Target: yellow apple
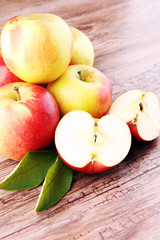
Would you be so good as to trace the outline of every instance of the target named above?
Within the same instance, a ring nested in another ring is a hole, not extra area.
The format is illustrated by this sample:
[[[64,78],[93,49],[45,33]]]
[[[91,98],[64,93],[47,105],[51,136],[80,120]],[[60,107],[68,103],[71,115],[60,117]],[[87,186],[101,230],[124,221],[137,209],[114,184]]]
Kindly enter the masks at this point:
[[[62,116],[71,111],[76,110],[82,110],[87,112],[91,114],[95,118],[99,118],[106,114],[111,105],[112,93],[112,88],[111,84],[109,80],[102,72],[95,68],[90,66],[84,65],[70,65],[65,71],[57,80],[52,82],[48,84],[47,88],[53,95],[58,105]]]
[[[71,32],[72,32],[73,40],[73,51],[71,60],[70,65],[77,64],[82,64],[86,65],[93,66],[94,60],[94,50],[91,42],[89,38],[81,31],[74,27],[70,26]]]
[[[6,64],[11,71],[17,76],[23,80],[27,82],[34,83],[47,83],[52,81],[59,77],[65,70],[69,64],[72,56],[73,42],[72,34],[70,29],[67,23],[63,19],[58,16],[51,14],[31,14],[29,15],[21,15],[11,18],[4,26],[2,30],[1,37],[1,45],[2,55]]]

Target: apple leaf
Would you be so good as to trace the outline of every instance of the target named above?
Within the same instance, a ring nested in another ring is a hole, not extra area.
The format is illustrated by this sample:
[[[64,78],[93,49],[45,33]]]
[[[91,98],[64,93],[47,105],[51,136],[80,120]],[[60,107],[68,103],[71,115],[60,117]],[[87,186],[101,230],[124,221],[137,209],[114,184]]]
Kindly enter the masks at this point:
[[[48,170],[52,165],[57,158],[57,154],[56,150],[43,150],[41,151],[32,151],[28,152],[25,156],[19,163],[13,171],[8,175],[4,181],[0,183],[0,189],[8,190],[9,191],[18,190],[22,190],[32,188],[38,186],[44,179],[46,175]]]
[[[61,157],[57,157],[57,159],[49,169],[44,182],[42,188],[36,207],[35,211],[42,211],[50,207],[59,201],[69,190],[70,189],[73,176],[73,170],[66,165],[60,158]]]

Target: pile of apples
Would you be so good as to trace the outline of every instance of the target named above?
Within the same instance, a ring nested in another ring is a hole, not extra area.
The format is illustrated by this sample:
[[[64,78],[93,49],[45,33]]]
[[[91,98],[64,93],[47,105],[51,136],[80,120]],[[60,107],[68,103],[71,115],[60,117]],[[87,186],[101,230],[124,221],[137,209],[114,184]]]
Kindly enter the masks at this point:
[[[11,18],[4,26],[1,33],[0,74],[0,153],[14,160],[21,161],[28,151],[45,149],[55,144],[57,150],[61,158],[67,165],[76,170],[87,173],[94,173],[103,171],[116,165],[122,161],[127,155],[130,149],[132,136],[140,140],[150,141],[158,137],[160,133],[160,108],[158,99],[154,93],[150,92],[144,92],[140,90],[131,90],[121,95],[111,104],[112,98],[112,87],[108,78],[100,71],[93,67],[94,59],[94,50],[91,42],[87,36],[79,30],[70,26],[60,17],[52,14],[32,14],[28,15],[22,15]]]

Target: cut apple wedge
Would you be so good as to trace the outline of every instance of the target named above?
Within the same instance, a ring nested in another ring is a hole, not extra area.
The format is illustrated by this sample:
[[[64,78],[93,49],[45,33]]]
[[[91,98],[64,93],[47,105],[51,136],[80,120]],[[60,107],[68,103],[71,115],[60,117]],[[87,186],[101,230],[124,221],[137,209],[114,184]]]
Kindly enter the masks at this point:
[[[58,152],[61,158],[68,166],[77,171],[88,173],[95,173],[104,171],[118,164],[125,158],[129,151],[131,144],[131,134],[129,128],[126,123],[122,120],[114,116],[108,115],[104,116],[100,119],[95,119],[88,113],[84,111],[79,110],[75,110],[66,114],[60,121],[56,129],[55,136],[55,144]]]
[[[137,90],[131,90],[124,93],[115,100],[112,104],[110,108],[109,113],[122,119],[127,123],[129,127],[134,138],[138,139],[139,140],[150,141],[158,137],[160,133],[160,107],[158,99],[156,95],[152,92],[145,92],[135,89]]]

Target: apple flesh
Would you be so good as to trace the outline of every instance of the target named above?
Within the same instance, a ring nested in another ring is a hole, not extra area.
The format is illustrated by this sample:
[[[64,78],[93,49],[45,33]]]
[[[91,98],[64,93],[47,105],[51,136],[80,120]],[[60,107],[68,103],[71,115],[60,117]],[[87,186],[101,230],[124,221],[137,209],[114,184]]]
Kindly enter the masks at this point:
[[[122,161],[127,155],[129,151],[131,144],[131,134],[128,125],[122,120],[114,116],[108,115],[104,116],[100,119],[95,119],[88,113],[84,111],[76,110],[78,111],[73,111],[65,115],[60,121],[57,126],[55,134],[55,144],[58,152],[61,158],[68,166],[77,171],[88,173],[96,173],[104,171],[116,165]]]
[[[16,76],[9,70],[4,61],[1,53],[1,49],[0,52],[0,87],[7,84],[14,82],[24,82],[21,79]]]
[[[44,88],[38,85],[26,83],[18,82],[16,83],[11,83],[1,87],[0,90],[0,153],[11,159],[19,161],[23,158],[28,151],[45,149],[52,144],[54,138],[55,130],[60,118],[59,115],[59,110],[56,102],[51,94]]]
[[[109,111],[109,113],[118,117],[119,117],[125,121],[128,125],[134,138],[138,139],[139,140],[150,141],[158,137],[160,133],[160,107],[158,99],[156,95],[152,92],[144,92],[140,90],[134,89],[136,90],[131,90],[124,93],[120,96],[113,102]]]
[[[98,118],[102,117],[107,112],[110,107],[112,96],[112,87],[110,82],[106,76],[101,72],[95,68],[90,66],[84,65],[73,65],[68,67],[64,73],[55,81],[47,85],[47,89],[52,93],[55,98],[57,102],[62,116],[71,111],[76,110],[82,110],[90,113],[93,117]]]
[[[73,42],[72,34],[70,29],[67,23],[63,19],[58,16],[51,14],[30,14],[28,15],[21,15],[11,18],[4,26],[1,33],[1,45],[2,55],[6,64],[11,71],[17,76],[23,80],[27,82],[41,84],[50,82],[56,79],[62,74],[69,64],[72,56]]]
[[[73,51],[71,60],[70,65],[81,64],[92,66],[93,66],[94,60],[94,51],[93,46],[89,38],[81,31],[74,27],[70,26],[71,32],[72,32],[73,40]]]

